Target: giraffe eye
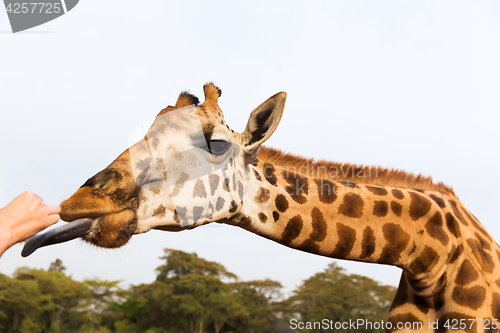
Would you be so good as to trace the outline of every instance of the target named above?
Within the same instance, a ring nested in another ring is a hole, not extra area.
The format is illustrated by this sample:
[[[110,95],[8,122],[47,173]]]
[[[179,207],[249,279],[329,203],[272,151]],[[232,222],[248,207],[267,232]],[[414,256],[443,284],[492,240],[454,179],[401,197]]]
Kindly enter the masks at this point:
[[[224,154],[229,148],[231,144],[229,142],[221,140],[213,140],[207,142],[208,148],[208,152],[212,154],[213,155],[218,156]]]

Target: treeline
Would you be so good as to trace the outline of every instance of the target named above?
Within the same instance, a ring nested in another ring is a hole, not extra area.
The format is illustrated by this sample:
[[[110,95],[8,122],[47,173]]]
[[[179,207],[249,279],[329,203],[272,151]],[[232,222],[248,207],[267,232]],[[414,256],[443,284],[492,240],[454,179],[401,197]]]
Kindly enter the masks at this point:
[[[326,270],[309,278],[287,299],[283,299],[281,284],[277,281],[263,280],[242,282],[222,265],[202,259],[195,254],[165,248],[164,264],[156,269],[157,279],[154,283],[132,286],[126,290],[120,289],[119,282],[95,279],[79,282],[66,275],[64,265],[58,258],[47,270],[19,267],[12,277],[0,274],[0,332],[18,333],[61,333],[65,332],[122,333],[230,333],[275,333],[277,320],[290,327],[290,320],[294,323],[320,322],[324,319],[340,322],[359,319],[365,319],[373,322],[385,320],[395,291],[394,287],[380,285],[367,277],[347,274],[333,262]],[[296,331],[305,332],[332,332],[336,330],[302,327]]]

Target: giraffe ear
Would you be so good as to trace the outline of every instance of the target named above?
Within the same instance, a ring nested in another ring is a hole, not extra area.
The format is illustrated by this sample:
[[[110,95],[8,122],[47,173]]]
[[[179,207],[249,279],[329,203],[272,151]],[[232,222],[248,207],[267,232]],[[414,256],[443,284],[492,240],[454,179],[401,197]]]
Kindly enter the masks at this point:
[[[251,112],[245,131],[242,133],[244,150],[246,155],[252,160],[256,157],[262,143],[266,141],[273,133],[279,124],[283,111],[287,95],[285,92],[280,92],[271,97]]]

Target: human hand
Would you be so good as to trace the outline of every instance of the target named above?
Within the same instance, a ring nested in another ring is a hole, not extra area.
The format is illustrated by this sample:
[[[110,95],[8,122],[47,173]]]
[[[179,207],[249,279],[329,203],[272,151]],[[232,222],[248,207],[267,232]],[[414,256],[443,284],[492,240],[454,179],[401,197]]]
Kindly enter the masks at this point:
[[[56,223],[60,218],[59,213],[61,209],[58,205],[49,206],[45,205],[40,197],[28,190],[17,197],[0,211],[0,257],[3,252],[16,243],[27,239],[51,225]]]

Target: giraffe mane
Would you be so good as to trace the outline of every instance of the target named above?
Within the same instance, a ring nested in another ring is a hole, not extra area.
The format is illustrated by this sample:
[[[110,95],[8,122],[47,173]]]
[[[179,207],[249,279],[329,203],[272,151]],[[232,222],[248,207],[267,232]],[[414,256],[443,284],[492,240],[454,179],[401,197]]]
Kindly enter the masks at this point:
[[[308,176],[328,179],[336,181],[396,187],[407,188],[418,190],[430,190],[443,191],[456,196],[452,188],[443,184],[442,182],[434,183],[431,177],[411,173],[396,169],[373,166],[363,166],[347,163],[333,162],[304,157],[284,152],[278,149],[262,146],[257,157],[259,161],[263,161],[289,170],[294,169],[294,171]]]

